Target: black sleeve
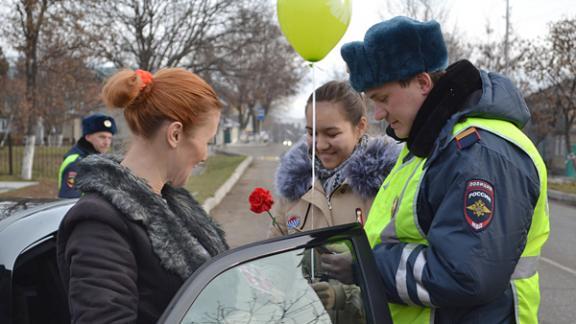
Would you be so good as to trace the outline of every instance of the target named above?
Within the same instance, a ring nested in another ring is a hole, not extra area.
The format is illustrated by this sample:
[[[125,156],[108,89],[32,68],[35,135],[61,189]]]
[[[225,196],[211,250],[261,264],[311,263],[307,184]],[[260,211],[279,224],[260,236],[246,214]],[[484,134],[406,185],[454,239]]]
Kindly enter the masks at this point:
[[[102,222],[88,220],[79,222],[75,225],[68,239],[65,249],[65,258],[69,266],[68,297],[72,323],[122,323],[135,322],[137,318],[138,303],[137,270],[136,261],[125,232],[121,234],[118,229]]]

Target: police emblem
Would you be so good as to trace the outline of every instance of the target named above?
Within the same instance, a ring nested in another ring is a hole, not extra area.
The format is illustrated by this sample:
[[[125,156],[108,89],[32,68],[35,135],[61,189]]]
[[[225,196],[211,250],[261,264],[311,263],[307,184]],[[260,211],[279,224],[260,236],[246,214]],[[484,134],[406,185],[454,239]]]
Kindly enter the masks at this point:
[[[106,128],[110,128],[112,126],[112,122],[109,120],[104,120],[103,124]]]
[[[474,231],[479,232],[487,228],[494,216],[494,188],[491,184],[484,180],[474,179],[466,182],[466,185],[464,201],[464,215],[467,222],[470,225]]]
[[[68,172],[66,182],[66,183],[69,188],[73,188],[75,183],[75,178],[77,174],[76,172],[72,171]]]
[[[293,229],[297,228],[300,224],[300,217],[295,215],[291,216],[290,216],[287,222],[287,225],[288,229]]]

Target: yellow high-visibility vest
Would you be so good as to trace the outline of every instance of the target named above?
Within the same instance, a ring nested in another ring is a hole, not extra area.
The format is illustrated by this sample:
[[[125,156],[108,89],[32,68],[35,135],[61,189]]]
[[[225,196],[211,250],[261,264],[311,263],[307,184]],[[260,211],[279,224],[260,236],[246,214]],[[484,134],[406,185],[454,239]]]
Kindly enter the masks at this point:
[[[537,265],[541,249],[548,237],[550,229],[547,196],[547,173],[545,165],[539,153],[529,138],[519,129],[510,122],[494,119],[468,118],[466,121],[456,124],[452,133],[454,137],[467,129],[474,127],[486,130],[507,140],[523,150],[532,160],[538,172],[540,184],[540,194],[536,204],[527,238],[527,242],[520,259],[510,280],[514,291],[515,315],[517,323],[525,324],[538,322],[537,314],[540,301],[540,293],[538,281]],[[419,226],[416,213],[419,188],[427,170],[423,168],[427,159],[414,156],[407,161],[402,160],[410,153],[405,146],[399,156],[396,164],[382,185],[370,210],[369,216],[364,228],[372,249],[382,242],[382,235],[392,235],[401,242],[428,245],[425,234]],[[432,323],[432,308],[410,305],[403,305],[390,303],[389,306],[394,323]]]

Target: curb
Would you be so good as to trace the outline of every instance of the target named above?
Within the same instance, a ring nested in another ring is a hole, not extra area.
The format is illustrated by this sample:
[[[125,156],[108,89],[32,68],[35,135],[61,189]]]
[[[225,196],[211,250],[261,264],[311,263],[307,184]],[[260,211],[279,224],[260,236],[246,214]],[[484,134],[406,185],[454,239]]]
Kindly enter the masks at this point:
[[[576,195],[562,192],[560,191],[548,189],[548,198],[551,200],[560,201],[571,205],[575,205],[576,207]]]
[[[224,184],[220,186],[213,196],[206,199],[202,205],[207,214],[210,214],[210,211],[219,204],[244,173],[253,160],[253,156],[248,156],[245,160],[240,163],[232,175],[228,178]]]

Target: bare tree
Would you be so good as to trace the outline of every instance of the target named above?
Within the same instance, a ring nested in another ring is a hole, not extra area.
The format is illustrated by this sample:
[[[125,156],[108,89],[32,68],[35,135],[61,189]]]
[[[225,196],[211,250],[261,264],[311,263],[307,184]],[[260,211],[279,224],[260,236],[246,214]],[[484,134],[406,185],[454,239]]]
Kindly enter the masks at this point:
[[[231,55],[224,55],[216,49],[207,53],[204,62],[219,62],[211,65],[211,69],[203,73],[213,83],[217,91],[237,114],[240,128],[244,129],[251,120],[256,131],[258,128],[255,110],[259,105],[267,116],[277,101],[297,93],[300,81],[303,77],[305,70],[304,62],[300,59],[282,35],[277,25],[270,17],[273,17],[272,8],[266,6],[264,1],[260,0],[259,5],[255,5],[251,8],[245,8],[239,12],[237,25],[242,26],[244,31],[239,40],[237,34],[228,34],[225,39],[229,43],[243,43],[243,46],[233,51]],[[222,58],[218,60],[211,59],[211,55]]]
[[[6,113],[6,107],[7,103],[6,102],[8,93],[7,88],[9,81],[8,73],[9,71],[9,63],[5,56],[2,48],[0,46],[0,114],[5,115]]]
[[[5,77],[6,79],[9,69],[9,64],[7,59],[1,46],[0,49],[0,79],[1,77],[3,82]]]
[[[392,15],[403,15],[415,19],[423,21],[435,20],[441,24],[444,38],[448,51],[448,59],[450,63],[469,57],[472,51],[471,46],[462,40],[462,36],[458,32],[455,26],[452,30],[448,30],[448,25],[447,23],[450,12],[445,5],[446,0],[388,0],[386,3],[386,11],[379,14],[383,18]]]
[[[551,134],[556,133],[556,126],[558,122],[558,117],[550,107],[555,104],[553,96],[546,93],[550,90],[542,90],[531,94],[526,99],[528,105],[531,111],[531,119],[529,124],[526,129],[531,138],[537,146]]]
[[[504,73],[514,81],[520,88],[524,92],[528,91],[525,81],[524,67],[522,63],[528,54],[529,48],[529,42],[519,37],[515,32],[512,26],[508,27],[507,39],[503,39],[497,36],[491,25],[487,22],[485,26],[485,37],[484,41],[474,46],[474,57],[476,57],[475,64],[480,68],[500,73]]]
[[[445,22],[448,17],[448,10],[442,4],[446,1],[438,0],[406,0],[400,1],[388,0],[386,3],[388,12],[395,14],[402,14],[406,16],[424,21],[432,20],[433,19],[439,22]]]
[[[556,126],[561,126],[567,153],[571,151],[571,134],[576,122],[576,18],[558,20],[551,24],[548,35],[541,44],[534,42],[530,51],[523,63],[528,75],[532,77],[541,90],[539,95],[544,106],[543,109],[550,109],[550,115],[559,119],[555,121]]]
[[[58,7],[46,22],[39,45],[39,60],[40,64],[38,78],[38,101],[41,103],[35,113],[43,118],[46,129],[55,129],[58,133],[64,121],[82,114],[95,108],[99,102],[98,97],[101,80],[95,69],[89,67],[89,61],[93,54],[91,49],[94,44],[94,40],[87,36],[86,29],[82,22],[85,15],[81,1],[62,1],[57,3]]]
[[[26,122],[24,126],[27,134],[26,145],[23,158],[22,172],[21,176],[25,179],[31,179],[32,173],[32,166],[34,154],[34,146],[36,141],[35,132],[35,128],[37,124],[37,116],[33,113],[37,108],[37,88],[38,56],[38,46],[42,28],[48,15],[49,8],[53,6],[56,1],[50,0],[18,0],[12,4],[14,9],[15,14],[11,17],[13,29],[8,31],[17,45],[16,49],[21,53],[24,59],[24,74],[26,82],[24,111]]]
[[[100,104],[99,95],[101,84],[101,80],[96,71],[87,67],[85,61],[80,58],[68,55],[64,55],[57,59],[50,60],[50,64],[40,70],[39,80],[43,85],[38,88],[39,100],[39,106],[38,113],[43,117],[46,129],[54,129],[57,133],[61,133],[61,128],[64,122],[79,115],[83,115],[89,111],[93,110]]]
[[[2,117],[8,120],[8,122],[0,140],[0,147],[3,147],[9,133],[10,127],[14,114],[14,109],[17,105],[16,100],[18,98],[15,94],[14,88],[17,86],[17,81],[10,77],[9,73],[10,67],[8,60],[5,56],[2,48],[0,48],[0,113]]]
[[[25,88],[23,95],[24,100],[13,100],[10,110],[10,119],[17,122],[26,135],[26,144],[22,164],[22,178],[31,179],[35,145],[38,141],[36,132],[38,125],[44,126],[43,122],[49,114],[63,113],[66,106],[71,102],[68,94],[82,91],[84,84],[65,83],[71,75],[86,74],[85,63],[91,43],[86,39],[82,23],[84,14],[81,10],[80,1],[58,0],[13,0],[3,4],[9,11],[2,28],[9,42],[20,55],[16,68],[16,72],[11,84],[11,98],[20,96],[19,87],[15,86],[20,80],[24,80]],[[71,66],[67,69],[62,68],[67,65]]]
[[[172,66],[193,66],[195,62],[194,56],[204,48],[221,44],[220,39],[223,35],[235,31],[229,27],[232,23],[230,18],[244,1],[224,0],[170,0],[91,0],[85,4],[86,20],[90,37],[96,42],[95,48],[99,57],[107,61],[112,62],[118,67],[136,66],[148,70],[156,70],[161,67]]]

